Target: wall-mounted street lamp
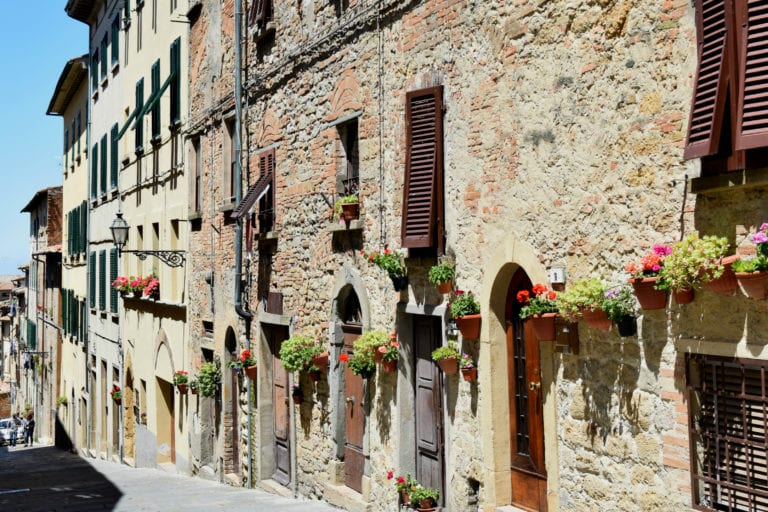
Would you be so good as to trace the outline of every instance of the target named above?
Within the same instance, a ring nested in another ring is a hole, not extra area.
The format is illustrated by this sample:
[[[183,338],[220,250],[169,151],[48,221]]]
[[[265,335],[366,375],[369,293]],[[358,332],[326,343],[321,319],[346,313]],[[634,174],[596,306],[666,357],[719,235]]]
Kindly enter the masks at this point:
[[[185,262],[185,252],[180,250],[123,250],[128,238],[129,226],[126,220],[122,216],[122,212],[118,212],[110,227],[114,244],[118,250],[118,254],[125,253],[136,254],[139,259],[143,261],[149,256],[154,256],[166,264],[171,267],[181,267]]]

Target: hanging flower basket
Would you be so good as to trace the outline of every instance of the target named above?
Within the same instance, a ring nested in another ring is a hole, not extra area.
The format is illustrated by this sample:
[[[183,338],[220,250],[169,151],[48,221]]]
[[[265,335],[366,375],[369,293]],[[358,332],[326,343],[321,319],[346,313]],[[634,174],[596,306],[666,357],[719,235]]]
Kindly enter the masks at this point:
[[[477,369],[476,367],[474,368],[462,368],[461,371],[464,380],[468,382],[473,382],[477,380]]]
[[[244,371],[246,375],[250,380],[255,381],[257,377],[257,367],[258,366],[254,365],[252,366],[246,367],[245,366]]]
[[[621,320],[616,323],[620,337],[624,337],[633,336],[637,333],[637,326],[636,317],[632,315],[628,315],[621,318]]]
[[[709,290],[722,295],[732,295],[738,287],[738,282],[732,268],[732,264],[739,259],[739,255],[732,255],[721,259],[720,263],[724,268],[722,275],[718,278],[704,283]]]
[[[348,223],[359,218],[359,202],[354,203],[344,203],[340,205],[342,210],[341,216],[344,221]]]
[[[312,360],[312,364],[317,367],[321,371],[326,371],[329,365],[329,351],[325,351],[319,355],[313,356]]]
[[[543,314],[534,314],[528,318],[539,341],[556,341],[556,326],[555,322],[557,313],[545,313]]]
[[[382,361],[381,365],[385,373],[393,373],[397,371],[397,360],[393,360],[395,361]]]
[[[602,308],[595,309],[585,308],[581,310],[582,318],[588,326],[606,332],[610,330],[612,322],[608,317],[606,312]]]
[[[441,283],[437,285],[437,289],[438,293],[443,294],[447,294],[451,292],[452,288],[452,281],[449,280],[449,281]]]
[[[408,275],[395,275],[390,277],[393,284],[394,290],[397,292],[407,289],[408,281]]]
[[[676,304],[681,305],[688,304],[692,302],[694,298],[694,291],[691,287],[686,289],[674,290],[672,294]]]
[[[657,276],[644,278],[630,278],[629,282],[634,288],[635,294],[642,309],[647,310],[652,310],[665,309],[667,300],[667,293],[663,290],[657,290],[655,287],[658,277]]]
[[[740,272],[734,273],[742,290],[742,291],[748,298],[756,300],[762,300],[766,298],[766,293],[768,290],[768,271],[759,271],[755,272]]]
[[[186,384],[177,384],[177,388],[181,394],[185,395],[188,391],[188,385]]]
[[[447,375],[454,375],[458,373],[458,359],[455,357],[448,357],[446,358],[440,359],[437,363],[443,372]]]
[[[465,339],[478,339],[480,334],[481,318],[481,314],[473,314],[471,315],[460,316],[455,318],[457,326]]]

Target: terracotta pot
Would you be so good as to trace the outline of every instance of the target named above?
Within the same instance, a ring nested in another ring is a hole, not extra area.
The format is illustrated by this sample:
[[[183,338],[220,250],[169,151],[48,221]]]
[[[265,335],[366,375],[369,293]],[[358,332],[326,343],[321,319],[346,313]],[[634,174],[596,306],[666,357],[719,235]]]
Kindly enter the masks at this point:
[[[455,318],[456,323],[462,335],[466,339],[477,339],[479,338],[481,323],[481,314],[475,314],[473,315],[467,315]]]
[[[607,317],[607,313],[602,309],[599,308],[594,310],[587,308],[581,310],[582,317],[586,324],[591,327],[605,332],[609,331],[613,322]]]
[[[193,395],[197,395],[199,390],[200,389],[196,387],[194,388],[190,388],[190,393]]]
[[[477,368],[471,368],[467,369],[463,368],[462,367],[461,372],[464,380],[468,382],[473,382],[477,380]]]
[[[408,281],[408,276],[389,276],[393,284],[394,290],[397,292],[407,289]]]
[[[617,326],[619,334],[622,337],[634,336],[637,331],[637,320],[635,316],[624,316],[618,323],[617,321]]]
[[[113,398],[113,400],[117,405],[121,404],[121,398]]]
[[[410,497],[408,493],[404,490],[403,489],[400,493],[401,501],[403,505],[409,505],[410,503]]]
[[[768,289],[768,271],[760,271],[756,272],[740,272],[734,273],[742,290],[742,291],[748,298],[756,300],[762,300],[766,298],[766,292]]]
[[[722,295],[732,295],[738,287],[738,282],[732,268],[732,264],[739,259],[739,255],[732,255],[721,259],[720,263],[725,267],[723,273],[719,278],[703,283],[709,290]]]
[[[672,294],[676,304],[681,305],[688,304],[692,302],[694,298],[694,291],[692,288],[690,289],[673,290]]]
[[[387,373],[393,373],[397,371],[397,366],[398,364],[396,360],[394,361],[382,361],[382,366],[383,370]]]
[[[443,294],[447,294],[451,292],[452,288],[452,281],[446,281],[448,282],[438,284],[437,289],[438,293]]]
[[[556,341],[556,324],[555,326],[556,313],[546,313],[539,315],[533,315],[528,318],[539,341]]]
[[[359,203],[346,203],[341,205],[342,210],[341,217],[344,221],[348,223],[359,218]]]
[[[643,310],[652,310],[665,309],[667,300],[667,291],[654,289],[657,281],[658,277],[649,277],[647,278],[633,278],[629,279],[629,283],[633,286],[636,296]]]
[[[186,384],[177,384],[177,389],[179,390],[180,394],[187,394],[188,390],[188,385]]]
[[[382,363],[384,353],[379,351],[379,347],[377,347],[374,351],[374,362],[378,364]]]
[[[246,375],[250,380],[255,381],[257,377],[257,367],[258,366],[254,365],[249,367],[244,368],[244,371]]]
[[[430,512],[435,510],[436,506],[435,501],[431,498],[427,498],[421,500],[418,504],[417,510],[421,512]]]
[[[458,373],[458,361],[456,357],[448,357],[437,361],[437,364],[446,375],[453,375]]]
[[[325,351],[319,355],[313,357],[312,364],[318,368],[319,370],[324,371],[328,368],[329,364],[329,352]]]

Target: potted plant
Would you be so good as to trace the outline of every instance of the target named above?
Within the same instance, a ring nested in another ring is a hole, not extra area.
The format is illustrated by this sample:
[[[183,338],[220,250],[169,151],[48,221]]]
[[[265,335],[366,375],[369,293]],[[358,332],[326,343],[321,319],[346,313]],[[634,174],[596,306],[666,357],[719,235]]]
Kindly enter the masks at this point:
[[[255,381],[257,377],[256,370],[257,372],[257,365],[256,361],[252,356],[251,351],[247,349],[242,349],[239,359],[242,367],[246,375],[250,380]]]
[[[459,329],[463,337],[467,339],[475,339],[479,338],[481,319],[480,310],[480,306],[471,291],[465,292],[461,290],[456,290],[453,299],[449,305],[450,314],[454,318]]]
[[[221,380],[221,369],[219,360],[217,358],[213,361],[209,361],[202,364],[198,374],[198,378],[201,394],[206,397],[213,397]]]
[[[711,236],[699,237],[697,233],[691,233],[682,240],[673,245],[671,253],[665,257],[660,273],[660,288],[670,290],[678,304],[687,304],[693,300],[694,290],[703,283],[721,277],[724,271],[721,261],[728,251],[729,244],[726,238]]]
[[[411,477],[410,473],[407,473],[406,476],[399,475],[395,481],[395,486],[400,498],[402,505],[409,505],[410,501],[409,492],[418,484],[416,480]],[[390,480],[395,476],[391,469],[387,474],[387,479]]]
[[[377,352],[382,354],[382,360],[381,365],[385,372],[392,373],[397,371],[397,365],[399,358],[399,344],[394,333],[391,333],[388,345],[377,347]]]
[[[763,223],[758,231],[751,236],[752,240],[756,245],[757,255],[753,258],[746,260],[741,259],[733,263],[733,269],[739,284],[744,294],[751,299],[761,300],[766,298],[766,292],[768,288],[768,223]]]
[[[121,402],[122,397],[122,393],[121,389],[118,385],[114,384],[113,384],[112,388],[109,393],[111,398],[112,398],[115,403],[120,404]]]
[[[667,293],[662,283],[659,283],[661,270],[664,264],[664,260],[671,252],[671,248],[664,245],[655,245],[652,252],[643,256],[639,265],[635,262],[629,262],[624,269],[633,275],[628,281],[633,287],[638,300],[643,310],[650,310],[665,309],[667,300]]]
[[[342,220],[348,224],[353,220],[359,219],[359,197],[355,194],[343,196],[336,200],[334,207],[334,220]]]
[[[401,256],[395,253],[386,247],[383,252],[372,251],[370,254],[363,250],[359,251],[361,255],[367,258],[369,262],[379,267],[387,272],[393,284],[395,291],[401,291],[407,288],[407,279],[406,270],[402,260]]]
[[[122,297],[130,294],[137,298],[140,297],[143,290],[143,278],[140,276],[137,278],[133,276],[128,277],[124,276],[118,276],[111,284],[112,287],[117,290]]]
[[[521,319],[530,321],[536,335],[540,341],[556,341],[556,336],[555,319],[558,311],[557,302],[557,296],[556,292],[549,290],[547,286],[537,283],[532,288],[531,293],[526,290],[522,290],[517,293],[516,299],[522,306],[519,313]]]
[[[447,375],[453,375],[458,373],[458,360],[460,356],[457,343],[451,340],[445,345],[434,350],[431,355],[433,360],[437,362],[442,371]]]
[[[452,282],[455,276],[455,269],[452,263],[448,262],[445,262],[431,267],[428,273],[428,278],[429,282],[436,285],[438,293],[443,294],[450,293],[452,286]]]
[[[294,334],[282,343],[279,353],[279,357],[285,370],[291,372],[306,370],[311,372],[320,370],[313,363],[313,358],[322,354],[323,349],[318,340],[310,336],[299,334]]]
[[[556,301],[559,313],[572,321],[581,316],[590,327],[609,332],[612,324],[603,307],[607,286],[603,280],[597,277],[575,279],[565,291],[559,294]]]
[[[68,404],[68,400],[66,396],[59,396],[57,399],[57,401],[58,405],[63,406],[67,406]]]
[[[636,331],[635,298],[631,290],[627,284],[621,286],[607,289],[604,295],[603,308],[608,318],[617,325],[620,336],[624,337],[634,335]]]
[[[425,487],[420,484],[418,484],[412,488],[409,494],[411,504],[415,504],[415,505],[419,511],[424,512],[434,511],[439,497],[439,492],[437,489]]]
[[[173,381],[176,386],[181,394],[186,394],[188,390],[188,371],[180,370],[175,372],[173,377]]]
[[[470,382],[476,381],[477,377],[477,367],[472,357],[468,353],[463,353],[459,361],[459,367],[462,374],[464,380]]]
[[[301,404],[303,401],[303,392],[300,386],[297,385],[293,385],[291,394],[293,402],[296,404]]]
[[[373,351],[368,347],[358,345],[357,340],[353,346],[354,351],[351,357],[347,352],[340,354],[339,361],[348,365],[353,374],[365,378],[369,378],[375,373],[376,365],[374,360]]]
[[[159,286],[160,286],[159,279],[153,275],[147,278],[146,284],[143,289],[143,296],[154,299],[159,299],[160,295]]]
[[[191,394],[196,395],[198,394],[199,390],[199,383],[197,379],[191,379],[189,382],[189,387]]]

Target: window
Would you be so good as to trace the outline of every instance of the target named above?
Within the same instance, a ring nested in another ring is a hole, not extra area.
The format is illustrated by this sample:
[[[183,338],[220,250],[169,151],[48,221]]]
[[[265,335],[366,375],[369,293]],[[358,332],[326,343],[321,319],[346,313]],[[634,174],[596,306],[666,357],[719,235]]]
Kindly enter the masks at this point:
[[[405,171],[402,228],[402,247],[419,250],[423,249],[436,250],[438,254],[442,254],[444,247],[443,195],[442,113],[442,86],[406,93],[406,167]]]
[[[106,78],[107,74],[108,57],[107,52],[108,37],[108,33],[104,33],[100,46],[101,58],[101,71],[100,76],[102,80]]]
[[[248,17],[248,21],[249,25],[254,25],[261,30],[265,29],[267,24],[272,21],[273,15],[273,11],[272,0],[254,0],[251,5],[251,8]]]
[[[91,60],[91,86],[92,92],[96,92],[98,89],[98,80],[99,58],[99,54],[97,48],[92,55]]]
[[[159,142],[160,136],[160,117],[161,113],[160,106],[160,99],[155,97],[160,87],[160,60],[158,59],[153,64],[151,70],[151,97],[155,99],[151,109],[151,135],[153,143]]]
[[[75,166],[75,149],[76,127],[76,120],[74,116],[71,121],[71,131],[70,129],[71,137],[70,145],[71,159],[71,165]]]
[[[98,143],[93,145],[91,159],[91,187],[90,196],[93,200],[97,195],[98,179]]]
[[[89,297],[89,307],[93,310],[96,306],[96,253],[92,251],[89,255],[88,266],[88,273],[89,283],[88,281],[89,291],[88,293]]]
[[[105,195],[107,188],[107,171],[108,167],[107,150],[107,136],[108,135],[104,134],[101,139],[100,146],[101,146],[100,175],[100,193]]]
[[[77,153],[79,156],[80,152],[80,141],[82,134],[81,112],[79,111],[78,110],[77,117]]]
[[[105,250],[100,250],[98,258],[99,259],[98,266],[99,266],[98,270],[99,302],[99,308],[102,312],[106,310],[106,291],[107,285],[106,280],[108,276],[106,269],[107,263]]]
[[[110,264],[108,280],[105,285],[110,291],[110,312],[114,313],[118,313],[118,292],[111,284],[118,277],[118,258],[117,249],[110,249],[109,254],[109,262]]]
[[[223,179],[223,203],[228,204],[234,202],[235,176],[234,170],[235,160],[235,126],[234,121],[230,119],[224,122],[224,130]]]
[[[181,77],[180,72],[181,64],[181,42],[179,37],[172,44],[170,50],[171,82],[170,83],[170,117],[171,125],[175,126],[180,123],[181,109],[180,105],[181,91]]]
[[[193,154],[192,158],[192,162],[194,169],[192,176],[192,211],[198,213],[202,211],[202,151],[199,137],[192,139],[192,150]]]
[[[764,4],[756,2],[735,2],[731,0],[695,0],[698,42],[698,67],[690,116],[688,136],[684,154],[686,159],[702,158],[702,173],[742,169],[763,165],[768,146],[768,109],[764,101],[763,55],[768,37],[768,31],[761,21],[768,13],[768,9]]]
[[[66,172],[68,168],[68,158],[70,142],[69,135],[69,130],[65,130],[64,145],[64,172]]]
[[[276,165],[274,148],[263,152],[259,156],[259,171],[260,181],[266,180],[269,187],[267,191],[259,201],[259,233],[266,233],[274,229],[275,187],[275,169]]]
[[[694,508],[707,511],[722,510],[742,511],[768,510],[768,446],[766,436],[766,425],[768,421],[768,362],[763,361],[688,354],[686,358],[686,374],[689,410],[689,435],[691,446],[692,497]]]
[[[112,22],[111,33],[111,62],[112,66],[116,65],[119,61],[119,45],[120,19],[120,13],[118,12]]]
[[[135,134],[135,150],[138,154],[143,151],[143,115],[137,115],[134,126]],[[137,113],[141,111],[144,101],[144,79],[142,78],[136,83],[135,96],[135,101]]]
[[[359,190],[359,161],[358,138],[358,120],[354,119],[338,126],[338,130],[340,141],[340,172],[338,176],[339,184],[337,192],[341,195],[350,195],[357,194]]]
[[[110,185],[112,189],[117,188],[119,167],[118,148],[119,137],[118,139],[119,128],[116,122],[112,127],[110,135]]]

